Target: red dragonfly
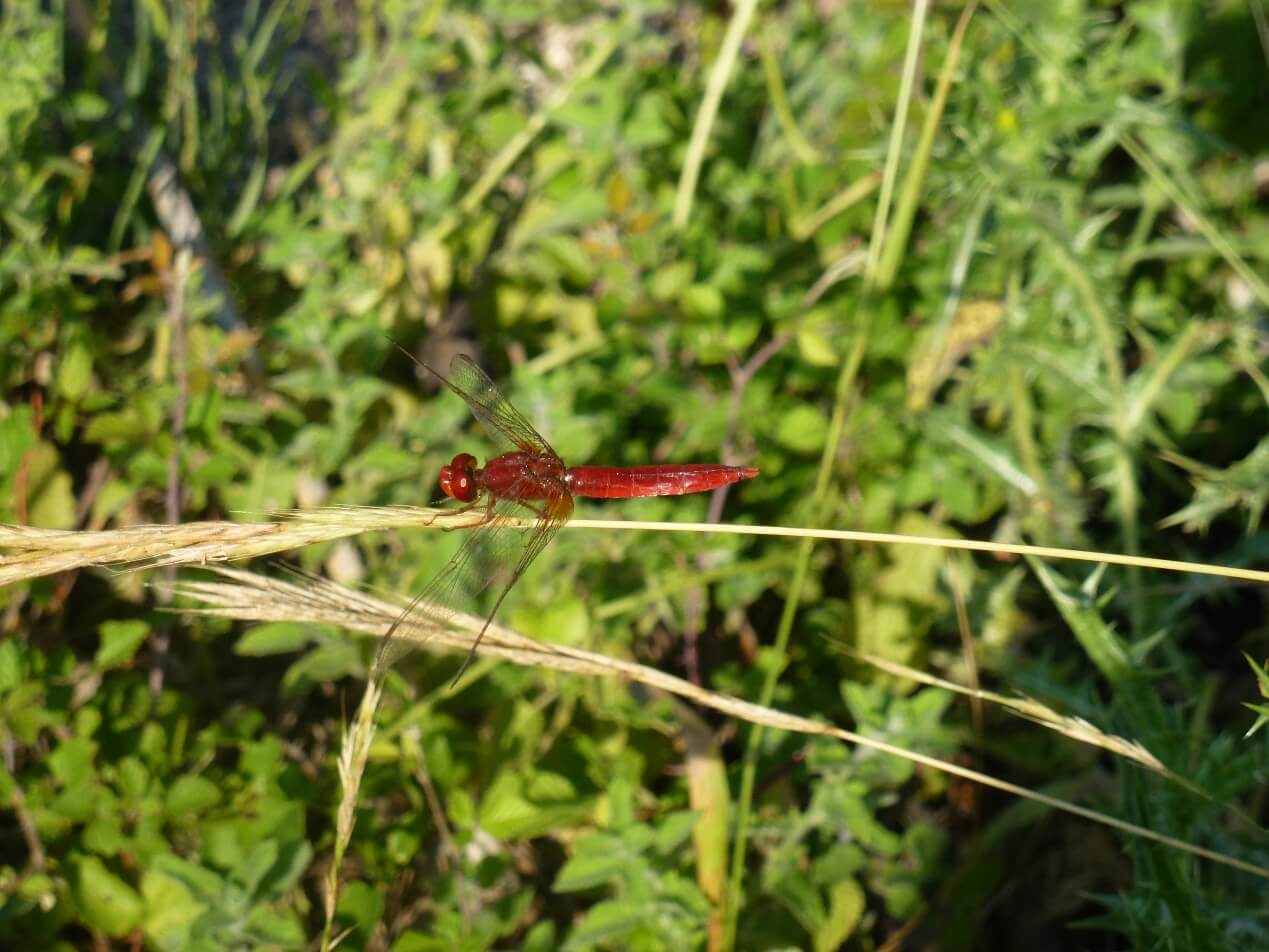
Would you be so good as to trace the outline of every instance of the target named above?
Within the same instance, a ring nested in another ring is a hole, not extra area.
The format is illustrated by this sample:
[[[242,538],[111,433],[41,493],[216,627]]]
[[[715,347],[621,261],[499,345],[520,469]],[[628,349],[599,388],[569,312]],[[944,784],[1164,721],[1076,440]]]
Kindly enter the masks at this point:
[[[391,637],[416,609],[438,627],[446,627],[456,612],[490,586],[498,586],[498,595],[454,681],[460,678],[507,593],[573,513],[574,497],[619,498],[678,495],[708,491],[759,475],[757,468],[712,464],[672,464],[625,467],[567,466],[557,453],[468,356],[454,356],[448,377],[415,360],[464,401],[502,452],[479,469],[475,456],[460,452],[440,471],[439,484],[446,496],[464,504],[458,511],[483,508],[483,520],[469,531],[459,551],[415,597],[393,623],[378,649],[374,668],[381,673],[411,651],[416,642]],[[532,514],[537,517],[532,529],[518,528],[520,520]]]

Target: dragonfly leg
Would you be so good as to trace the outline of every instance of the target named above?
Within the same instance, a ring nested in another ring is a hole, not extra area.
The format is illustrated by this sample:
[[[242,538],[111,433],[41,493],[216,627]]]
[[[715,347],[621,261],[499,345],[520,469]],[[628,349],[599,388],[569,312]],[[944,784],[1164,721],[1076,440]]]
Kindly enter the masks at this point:
[[[482,505],[482,500],[478,499],[467,503],[457,508],[446,509],[442,512],[437,512],[426,525],[431,525],[443,515],[447,517],[462,514]],[[486,508],[485,516],[478,525],[490,521],[492,514],[491,506],[493,501],[492,496]],[[468,526],[443,526],[442,531],[448,532],[457,529],[473,528]]]
[[[456,526],[446,527],[442,530],[447,532],[459,529],[473,529],[495,520],[494,506],[497,500],[491,493],[485,502],[479,499],[470,502],[458,509],[450,511],[456,514],[460,514],[471,510],[483,504],[484,512],[480,521],[473,526],[456,527]]]
[[[530,502],[523,500],[517,500],[518,504],[528,509],[541,519],[546,519],[547,515],[544,507],[537,506]]]

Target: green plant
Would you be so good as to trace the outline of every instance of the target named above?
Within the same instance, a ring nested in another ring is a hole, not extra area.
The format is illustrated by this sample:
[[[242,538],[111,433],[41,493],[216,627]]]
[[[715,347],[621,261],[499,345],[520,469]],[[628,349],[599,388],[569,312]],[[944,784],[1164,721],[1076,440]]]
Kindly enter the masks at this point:
[[[0,17],[0,521],[69,530],[225,518],[302,506],[425,504],[454,451],[487,451],[457,402],[418,378],[384,335],[441,364],[454,350],[474,353],[568,460],[628,463],[725,457],[763,470],[715,511],[707,498],[637,501],[607,516],[798,525],[1018,541],[1246,566],[1264,565],[1266,215],[1255,180],[1267,144],[1252,91],[1264,85],[1253,7],[1229,2],[987,3],[968,12],[877,4],[580,5],[72,3],[9,5]],[[332,934],[362,948],[725,948],[731,921],[736,947],[872,948],[909,929],[947,949],[1019,945],[1081,926],[1139,948],[1251,947],[1265,940],[1258,879],[1026,805],[973,797],[943,774],[864,748],[709,715],[702,729],[672,705],[621,682],[482,659],[451,693],[452,662],[416,659],[388,678],[351,815],[336,847],[340,737],[364,685],[370,648],[341,629],[278,620],[250,628],[165,610],[142,574],[83,570],[0,588],[0,790],[7,846],[0,854],[0,937],[73,947],[93,940],[154,948],[300,946],[321,932],[326,884],[340,884]],[[1245,739],[1258,689],[1236,652],[1264,658],[1264,587],[1141,570],[949,558],[934,548],[717,536],[564,530],[503,605],[499,620],[530,636],[699,678],[705,686],[977,768],[1263,868],[1267,845],[1256,820],[1264,731]],[[455,551],[457,535],[405,531],[327,540],[296,553],[298,567],[399,594],[414,591]],[[1142,747],[1184,782],[982,708],[836,650],[842,644],[958,682],[1021,692]]]

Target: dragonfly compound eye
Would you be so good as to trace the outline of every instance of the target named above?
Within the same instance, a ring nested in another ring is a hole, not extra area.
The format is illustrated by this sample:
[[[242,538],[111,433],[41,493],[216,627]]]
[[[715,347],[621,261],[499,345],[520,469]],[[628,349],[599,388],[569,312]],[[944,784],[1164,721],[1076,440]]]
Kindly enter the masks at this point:
[[[475,499],[477,495],[475,472],[476,457],[466,453],[461,453],[456,455],[449,465],[442,467],[439,479],[440,487],[447,496],[464,502],[469,502]]]

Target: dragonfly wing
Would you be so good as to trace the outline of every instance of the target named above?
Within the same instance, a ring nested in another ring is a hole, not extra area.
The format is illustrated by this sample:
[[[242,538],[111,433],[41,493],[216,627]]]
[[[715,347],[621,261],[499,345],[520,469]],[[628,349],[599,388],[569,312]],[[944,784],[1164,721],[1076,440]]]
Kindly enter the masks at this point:
[[[375,674],[381,675],[415,649],[423,639],[399,637],[399,629],[408,619],[417,618],[437,628],[449,628],[462,608],[473,605],[485,590],[492,588],[499,594],[471,648],[473,654],[494,614],[511,588],[571,514],[573,500],[562,488],[559,497],[542,501],[538,521],[532,528],[520,528],[516,523],[531,513],[529,509],[513,499],[495,499],[485,522],[468,531],[461,548],[412,600],[395,620],[379,646],[374,663]],[[459,674],[470,660],[470,652]]]
[[[495,439],[501,442],[509,442],[523,451],[545,455],[558,459],[554,449],[502,393],[484,371],[468,356],[459,354],[451,361],[449,379],[442,378],[448,387],[464,399],[474,414]]]
[[[433,374],[448,388],[463,399],[498,446],[542,454],[559,459],[551,446],[523,415],[517,411],[483,370],[469,356],[460,354],[452,359],[448,377],[417,358],[393,339],[389,338],[390,342],[419,367]]]
[[[557,496],[542,502],[543,508],[535,527],[527,533],[521,533],[528,536],[521,545],[515,564],[504,581],[500,581],[501,588],[491,608],[466,657],[456,673],[451,686],[455,685],[473,658],[489,626],[507,594],[533,561],[546,547],[563,524],[573,513],[573,498],[564,492]],[[511,559],[507,559],[505,564],[511,564]]]
[[[403,638],[397,632],[408,619],[415,618],[439,629],[447,628],[466,597],[478,597],[479,589],[471,591],[478,586],[480,557],[487,547],[480,537],[497,529],[491,523],[485,523],[471,530],[459,549],[446,565],[417,593],[392,623],[377,650],[374,665],[375,676],[381,676],[415,649],[428,636]]]

